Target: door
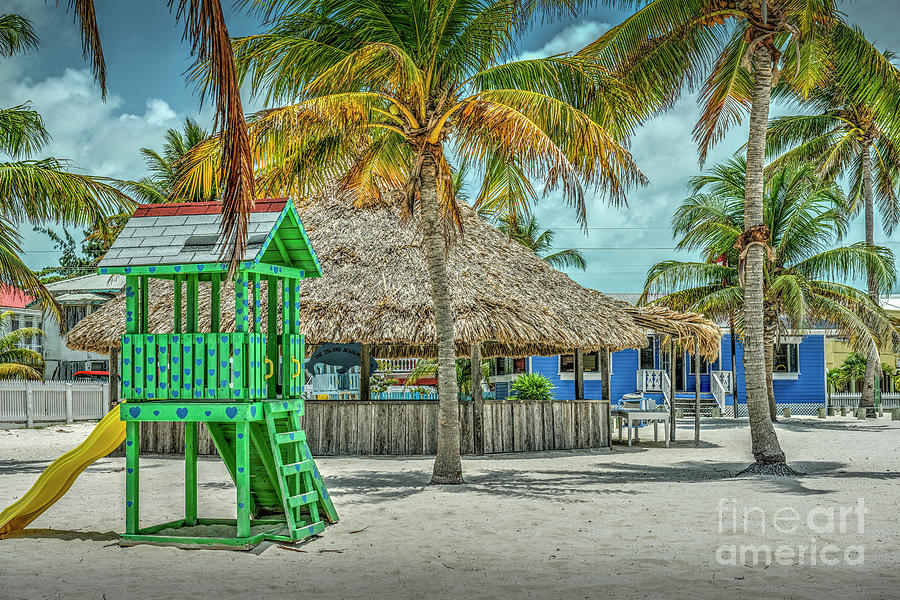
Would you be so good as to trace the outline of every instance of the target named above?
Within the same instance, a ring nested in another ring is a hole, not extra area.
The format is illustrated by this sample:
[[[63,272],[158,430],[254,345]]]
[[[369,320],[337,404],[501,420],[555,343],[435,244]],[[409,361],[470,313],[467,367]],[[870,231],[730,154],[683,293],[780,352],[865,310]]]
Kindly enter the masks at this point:
[[[675,388],[677,392],[685,391],[686,387],[685,386],[685,362],[683,353],[681,353],[676,357],[675,378]]]
[[[679,353],[676,357],[675,370],[675,388],[676,392],[681,392],[685,391],[685,371],[686,367],[683,353]],[[660,356],[660,368],[670,374],[670,354],[666,351]]]

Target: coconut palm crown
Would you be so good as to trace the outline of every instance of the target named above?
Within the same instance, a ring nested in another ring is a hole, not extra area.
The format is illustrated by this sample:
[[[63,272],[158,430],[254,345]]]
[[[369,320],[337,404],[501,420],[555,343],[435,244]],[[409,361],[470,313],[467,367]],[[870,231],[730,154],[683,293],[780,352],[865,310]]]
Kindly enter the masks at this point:
[[[260,191],[309,198],[331,183],[343,187],[358,203],[397,202],[420,218],[433,296],[437,331],[441,420],[433,482],[461,483],[453,329],[445,261],[445,222],[460,224],[452,182],[454,160],[487,171],[490,165],[513,165],[528,177],[544,180],[545,190],[558,190],[584,225],[585,188],[597,189],[615,203],[624,202],[626,188],[645,181],[623,143],[630,130],[659,103],[652,92],[638,95],[627,74],[602,68],[599,64],[566,56],[514,61],[517,39],[540,17],[572,13],[572,5],[564,2],[524,3],[514,0],[415,0],[401,6],[390,0],[355,1],[349,0],[247,1],[271,20],[267,33],[233,40],[237,70],[255,93],[282,107],[261,111],[250,125]],[[220,178],[214,145],[207,152],[197,152],[194,167],[184,174],[185,186],[208,186]],[[194,73],[202,83],[210,79],[202,62]]]
[[[585,271],[587,265],[582,253],[577,249],[555,249],[553,244],[555,233],[552,229],[542,229],[534,215],[530,215],[524,222],[517,222],[514,226],[505,220],[498,223],[498,228],[516,241],[535,252],[537,255],[556,269],[573,268]]]
[[[773,345],[780,328],[797,330],[826,323],[840,330],[854,348],[866,351],[874,345],[899,343],[891,318],[865,293],[844,282],[874,272],[880,290],[889,290],[896,278],[891,250],[861,243],[836,246],[847,230],[846,199],[837,184],[817,176],[815,167],[807,164],[790,164],[774,170],[767,178],[764,199],[764,218],[770,234],[768,242],[773,254],[766,256],[764,285],[765,337],[769,393],[774,356]],[[739,255],[734,246],[742,230],[746,162],[741,156],[712,168],[709,174],[691,179],[691,195],[677,208],[671,222],[681,250],[701,250],[704,260],[695,262],[662,261],[648,271],[642,301],[661,293],[654,301],[680,311],[696,311],[715,319],[725,319],[739,310],[745,293],[738,276]],[[735,326],[744,335],[744,322],[740,317]]]
[[[5,311],[0,316],[0,332],[5,332],[0,335],[0,380],[15,379],[26,379],[39,380],[43,378],[42,371],[44,363],[42,356],[38,352],[20,346],[31,338],[45,335],[41,329],[33,327],[22,328],[6,331],[13,316],[13,311]]]
[[[795,102],[805,113],[778,117],[770,122],[767,141],[769,155],[778,156],[776,163],[807,161],[818,165],[820,173],[829,178],[849,175],[851,210],[854,214],[864,207],[866,244],[874,244],[875,208],[877,203],[885,233],[890,235],[900,217],[900,206],[895,189],[900,181],[900,130],[893,126],[896,116],[895,111],[879,101],[881,95],[896,93],[896,85],[900,81],[900,71],[892,65],[893,54],[887,51],[883,56],[888,80],[896,84],[882,89],[879,96],[865,100],[856,99],[848,92],[855,86],[843,84],[841,77],[845,70],[837,69],[828,84],[818,87],[806,98],[794,98]],[[868,373],[860,402],[861,406],[874,406],[875,378],[879,371],[879,355],[874,349],[868,353]],[[874,275],[867,276],[867,291],[876,302],[879,290]]]
[[[166,131],[161,152],[147,147],[140,149],[150,174],[135,182],[126,182],[126,188],[136,200],[145,203],[156,203],[190,201],[209,201],[217,199],[219,184],[206,190],[200,190],[198,195],[184,198],[175,195],[175,188],[181,163],[191,150],[199,146],[211,135],[193,119],[186,117],[182,131],[171,127]]]

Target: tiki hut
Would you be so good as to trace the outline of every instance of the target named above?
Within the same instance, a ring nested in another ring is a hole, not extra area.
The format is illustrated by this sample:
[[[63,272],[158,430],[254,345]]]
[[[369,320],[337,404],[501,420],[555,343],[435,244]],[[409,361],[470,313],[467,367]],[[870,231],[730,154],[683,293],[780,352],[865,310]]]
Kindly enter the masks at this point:
[[[389,204],[360,208],[347,196],[333,195],[314,199],[299,207],[301,219],[321,264],[324,278],[302,280],[299,300],[301,327],[309,345],[326,342],[371,344],[375,356],[386,358],[435,356],[436,338],[430,286],[418,225],[414,219],[404,219],[399,206]],[[469,356],[471,345],[480,345],[482,356],[549,355],[570,352],[577,347],[587,351],[633,349],[646,345],[646,337],[619,303],[593,290],[586,289],[483,221],[468,205],[462,205],[463,234],[456,234],[448,253],[448,270],[456,327],[457,355]],[[83,320],[67,334],[68,347],[105,353],[118,347],[124,330],[125,297],[120,296]],[[152,281],[149,330],[164,333],[173,331],[173,288],[167,281]],[[222,293],[221,320],[224,330],[234,328],[233,294]],[[210,291],[208,284],[201,286],[201,307],[210,305],[205,300]],[[200,315],[201,330],[209,325],[209,313]]]

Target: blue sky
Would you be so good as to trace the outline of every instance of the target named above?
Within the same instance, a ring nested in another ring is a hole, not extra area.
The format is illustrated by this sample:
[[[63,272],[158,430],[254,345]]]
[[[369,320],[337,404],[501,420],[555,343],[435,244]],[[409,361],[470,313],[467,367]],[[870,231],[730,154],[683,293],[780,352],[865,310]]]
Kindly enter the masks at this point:
[[[187,46],[181,41],[182,26],[176,26],[164,0],[95,0],[108,69],[108,99],[103,103],[82,56],[78,32],[65,8],[37,0],[4,0],[3,12],[17,12],[31,18],[43,43],[38,51],[0,63],[0,107],[30,100],[42,114],[54,139],[44,154],[70,159],[80,171],[130,180],[146,174],[139,148],[160,146],[165,129],[179,126],[186,115],[208,124],[211,112],[207,106],[201,111],[198,98],[182,77],[190,62]],[[631,150],[651,185],[629,192],[627,208],[610,208],[599,198],[589,198],[587,236],[575,225],[574,214],[552,195],[541,199],[535,211],[542,225],[556,230],[558,247],[580,247],[589,263],[588,271],[570,273],[579,283],[608,292],[637,292],[642,286],[645,273],[654,262],[676,255],[667,222],[683,196],[687,179],[701,172],[691,130],[698,113],[695,98],[685,95],[673,109],[647,123],[631,140]],[[624,13],[601,8],[586,10],[577,18],[538,25],[522,39],[520,53],[529,56],[549,55],[581,48],[623,18]],[[900,31],[897,27],[900,5],[893,0],[855,0],[841,4],[849,22],[859,25],[878,47],[900,50]],[[57,256],[46,238],[29,230],[25,232],[28,264],[36,269],[56,263]],[[746,139],[746,124],[736,128],[716,147],[707,165],[732,154]],[[257,18],[226,10],[231,35],[245,35],[263,30]],[[900,253],[900,235],[886,236],[877,229],[875,239]],[[850,232],[850,241],[863,238],[861,215]],[[245,98],[247,112],[263,107],[261,102]]]

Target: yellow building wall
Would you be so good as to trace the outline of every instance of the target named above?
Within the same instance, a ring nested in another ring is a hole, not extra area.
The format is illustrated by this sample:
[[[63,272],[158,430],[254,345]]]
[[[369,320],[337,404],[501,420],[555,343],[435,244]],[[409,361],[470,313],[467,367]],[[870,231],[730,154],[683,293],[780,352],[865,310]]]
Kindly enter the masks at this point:
[[[835,337],[828,336],[825,343],[826,365],[826,371],[840,366],[851,352],[853,351],[846,343]],[[882,363],[890,366],[895,369],[900,368],[900,354],[888,351],[882,351],[880,354]],[[900,318],[900,311],[893,311],[889,310],[888,313],[895,318]]]
[[[826,370],[828,370],[839,367],[853,351],[847,344],[833,337],[828,337],[826,340],[825,350],[826,358]],[[889,365],[894,368],[900,368],[900,355],[893,352],[882,351],[880,354],[882,363]]]

